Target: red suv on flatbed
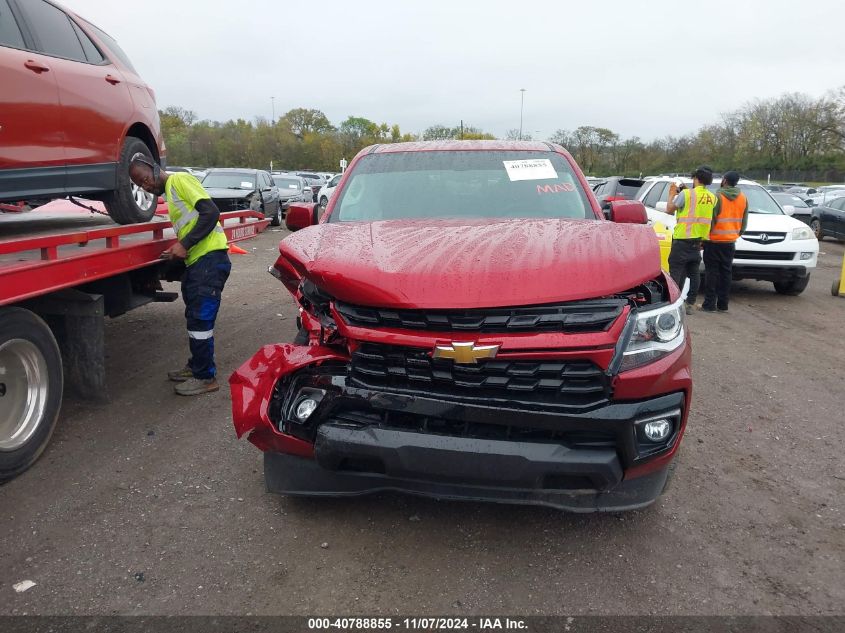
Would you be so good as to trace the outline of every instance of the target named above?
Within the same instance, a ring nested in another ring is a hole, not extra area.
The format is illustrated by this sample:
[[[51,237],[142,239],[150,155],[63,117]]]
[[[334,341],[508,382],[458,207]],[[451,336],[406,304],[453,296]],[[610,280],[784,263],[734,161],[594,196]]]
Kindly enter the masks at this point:
[[[649,505],[663,491],[686,424],[691,392],[689,335],[685,327],[682,293],[661,270],[658,243],[639,202],[613,201],[606,221],[579,168],[565,149],[548,143],[463,142],[380,145],[365,149],[354,159],[317,226],[311,226],[312,205],[293,205],[287,215],[288,227],[301,230],[281,241],[279,258],[271,269],[300,304],[301,330],[294,344],[267,345],[230,377],[235,429],[263,451],[268,490],[291,495],[355,495],[391,489],[429,496],[543,505],[580,512],[625,510]]]
[[[156,198],[135,187],[128,178],[128,161],[135,152],[142,152],[164,164],[165,154],[154,92],[140,77],[114,39],[83,18],[47,0],[0,0],[0,86],[4,86],[0,111],[0,210],[24,210],[58,197],[79,196],[102,201],[112,219],[122,224],[151,220],[156,208]]]

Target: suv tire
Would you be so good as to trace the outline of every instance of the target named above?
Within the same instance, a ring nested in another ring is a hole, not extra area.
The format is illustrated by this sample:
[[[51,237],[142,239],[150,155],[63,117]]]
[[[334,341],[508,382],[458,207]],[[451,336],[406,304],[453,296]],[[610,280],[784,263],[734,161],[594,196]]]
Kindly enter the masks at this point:
[[[810,276],[809,274],[805,277],[797,277],[787,281],[779,281],[773,282],[776,292],[780,294],[796,296],[802,293],[806,288],[809,282]]]
[[[118,164],[116,177],[117,189],[107,194],[103,199],[106,208],[110,217],[119,224],[129,224],[148,221],[152,219],[156,209],[156,196],[152,197],[148,208],[143,208],[136,200],[132,182],[129,177],[129,161],[134,154],[140,152],[146,155],[151,161],[155,161],[148,146],[139,138],[127,136],[123,144]]]

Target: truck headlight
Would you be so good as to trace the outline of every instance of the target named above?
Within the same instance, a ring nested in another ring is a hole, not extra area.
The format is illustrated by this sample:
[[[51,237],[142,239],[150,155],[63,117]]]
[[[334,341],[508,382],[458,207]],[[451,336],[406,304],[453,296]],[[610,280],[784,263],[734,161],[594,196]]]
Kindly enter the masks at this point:
[[[688,279],[679,299],[671,305],[637,312],[633,317],[636,321],[625,349],[619,371],[626,371],[653,362],[679,348],[685,341],[684,318],[685,312],[684,303],[689,287]]]
[[[799,227],[792,230],[792,240],[802,240],[816,238],[812,231],[809,227]]]

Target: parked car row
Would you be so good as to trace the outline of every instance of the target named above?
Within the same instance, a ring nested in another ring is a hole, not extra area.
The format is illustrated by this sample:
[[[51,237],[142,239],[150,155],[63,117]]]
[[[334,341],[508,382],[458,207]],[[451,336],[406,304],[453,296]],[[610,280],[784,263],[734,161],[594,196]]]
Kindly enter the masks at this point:
[[[268,172],[263,170],[240,168],[213,168],[202,170],[188,167],[168,166],[166,171],[190,173],[199,179],[221,211],[252,210],[260,212],[271,219],[271,225],[280,226],[290,205],[297,202],[319,202],[317,191],[327,190],[323,196],[326,203],[339,179],[339,175],[307,172]],[[325,189],[332,182],[332,187]]]

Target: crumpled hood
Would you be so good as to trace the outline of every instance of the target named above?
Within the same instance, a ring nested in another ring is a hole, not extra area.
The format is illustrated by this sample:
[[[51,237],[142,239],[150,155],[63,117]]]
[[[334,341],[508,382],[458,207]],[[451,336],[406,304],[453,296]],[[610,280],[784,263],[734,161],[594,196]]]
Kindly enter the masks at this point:
[[[600,220],[534,219],[480,220],[411,220],[370,222],[325,223],[301,230],[280,242],[280,253],[294,268],[336,299],[358,305],[403,308],[461,308],[496,307],[542,304],[599,297],[630,289],[661,274],[658,242],[651,227],[619,224]]]

